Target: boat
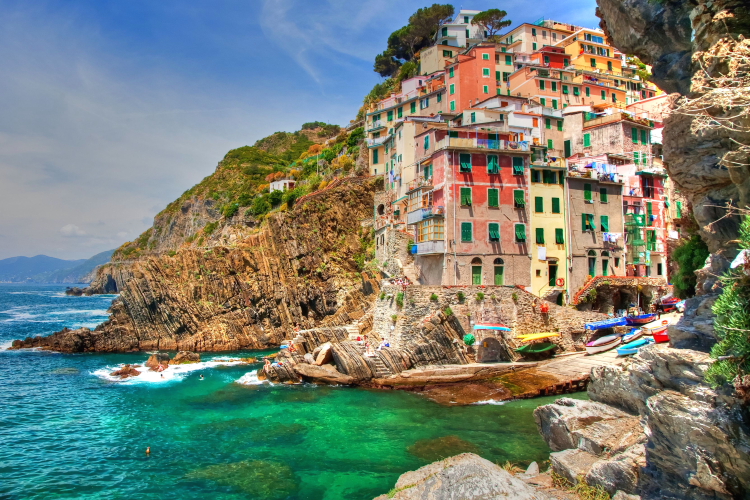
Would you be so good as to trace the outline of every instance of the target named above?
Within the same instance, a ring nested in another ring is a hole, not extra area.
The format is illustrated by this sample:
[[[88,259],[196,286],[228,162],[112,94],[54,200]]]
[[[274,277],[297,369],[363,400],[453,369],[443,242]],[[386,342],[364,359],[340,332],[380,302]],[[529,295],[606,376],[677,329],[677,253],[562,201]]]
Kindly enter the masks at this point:
[[[473,330],[492,330],[507,331],[511,331],[511,329],[505,325],[501,324],[492,324],[486,323],[488,324],[475,324]]]
[[[640,329],[634,328],[627,334],[623,336],[622,341],[623,345],[636,340],[637,339],[638,339],[644,335],[643,329]]]
[[[517,338],[524,342],[526,342],[534,340],[538,340],[546,338],[555,337],[559,337],[561,333],[555,332],[549,332],[545,333],[541,333],[529,334],[518,335]]]
[[[670,298],[665,298],[661,300],[662,305],[672,305],[677,303],[681,301],[682,300],[676,297],[668,297]]]
[[[623,345],[617,349],[617,353],[621,356],[630,355],[637,353],[641,348],[647,345],[654,343],[654,339],[645,337]]]
[[[649,327],[643,326],[645,327],[640,328],[644,335],[653,336],[655,341],[658,343],[663,342],[667,342],[669,339],[667,332],[667,329],[670,323],[666,320],[664,320],[661,325],[657,326]]]
[[[627,324],[631,326],[641,326],[651,322],[656,318],[656,313],[647,314],[636,316],[629,316],[625,317]]]
[[[622,337],[617,334],[602,337],[586,344],[586,350],[588,355],[594,354],[612,349],[618,345],[622,342]]]
[[[626,319],[622,317],[618,317],[600,321],[587,323],[585,325],[585,330],[595,330],[614,327],[626,325]]]
[[[514,351],[524,354],[533,354],[545,352],[553,349],[557,347],[557,345],[551,342],[542,342],[540,343],[528,344],[518,348]]]

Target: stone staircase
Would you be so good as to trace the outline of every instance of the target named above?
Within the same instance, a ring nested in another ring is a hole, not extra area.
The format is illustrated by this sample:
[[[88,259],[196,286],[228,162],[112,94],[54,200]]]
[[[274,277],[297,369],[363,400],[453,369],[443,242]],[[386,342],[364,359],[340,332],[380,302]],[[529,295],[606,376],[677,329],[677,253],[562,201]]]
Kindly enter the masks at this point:
[[[384,378],[393,374],[391,372],[387,367],[381,358],[377,354],[376,347],[371,345],[371,349],[374,356],[366,356],[366,349],[364,344],[355,343],[354,344],[355,348],[363,358],[372,372],[375,379],[376,378]]]
[[[419,277],[421,272],[416,266],[413,261],[405,266],[400,259],[395,259],[402,271],[402,273],[410,282],[414,284],[418,284]]]
[[[360,320],[356,320],[342,327],[347,331],[349,340],[356,341],[358,336],[360,336],[359,321]]]

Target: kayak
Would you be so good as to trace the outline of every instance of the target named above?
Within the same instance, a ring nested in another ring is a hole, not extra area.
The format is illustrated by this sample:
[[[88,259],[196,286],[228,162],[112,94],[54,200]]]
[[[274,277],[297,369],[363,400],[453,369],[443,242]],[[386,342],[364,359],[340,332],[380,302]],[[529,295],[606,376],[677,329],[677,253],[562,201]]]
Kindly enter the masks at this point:
[[[622,339],[620,335],[608,335],[586,344],[586,348],[587,354],[594,354],[612,349],[621,343]]]
[[[557,347],[557,345],[551,342],[540,342],[542,343],[528,344],[514,350],[520,353],[524,354],[528,354],[539,353],[548,351]]]
[[[642,337],[644,333],[642,329],[638,329],[634,328],[627,334],[623,336],[622,341],[623,344],[626,344]]]
[[[642,338],[623,345],[617,349],[617,353],[621,356],[630,355],[637,353],[642,346],[648,345],[654,343],[654,340],[650,338]]]
[[[587,323],[585,325],[585,330],[595,330],[614,327],[617,326],[622,326],[626,324],[625,318],[619,317],[600,321]]]
[[[625,318],[628,325],[635,326],[641,326],[651,322],[656,318],[656,314],[652,313],[650,314],[646,314],[638,316],[629,316]]]
[[[507,331],[511,331],[511,329],[505,325],[501,324],[475,324],[473,330],[494,330]]]
[[[555,332],[548,332],[546,333],[542,333],[528,334],[518,335],[517,338],[524,342],[543,339],[553,337],[559,337],[561,333]]]

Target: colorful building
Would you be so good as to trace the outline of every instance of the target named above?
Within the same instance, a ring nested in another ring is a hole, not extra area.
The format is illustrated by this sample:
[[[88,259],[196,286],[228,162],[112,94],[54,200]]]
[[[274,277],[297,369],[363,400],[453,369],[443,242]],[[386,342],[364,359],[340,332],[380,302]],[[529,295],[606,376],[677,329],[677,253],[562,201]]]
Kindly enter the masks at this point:
[[[465,48],[473,43],[477,43],[482,41],[486,38],[486,34],[480,26],[471,24],[475,15],[482,11],[476,10],[469,10],[461,9],[452,22],[447,23],[442,25],[436,34],[436,41],[437,45],[445,45],[458,48]]]

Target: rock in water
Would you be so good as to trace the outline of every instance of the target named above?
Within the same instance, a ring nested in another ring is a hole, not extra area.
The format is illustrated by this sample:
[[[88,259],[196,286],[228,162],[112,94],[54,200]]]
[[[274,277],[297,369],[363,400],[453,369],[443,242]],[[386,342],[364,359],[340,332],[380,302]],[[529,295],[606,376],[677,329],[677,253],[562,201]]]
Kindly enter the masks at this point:
[[[170,363],[170,359],[168,354],[164,353],[155,353],[150,356],[144,365],[154,371],[156,371],[159,366],[167,367]]]
[[[201,361],[200,355],[198,353],[187,351],[179,351],[173,359],[169,361],[170,366],[171,365],[197,363]]]
[[[341,373],[336,370],[332,366],[328,367],[312,365],[302,363],[294,365],[294,371],[306,380],[322,383],[329,384],[348,385],[354,383],[354,378],[350,376]]]
[[[516,500],[552,500],[553,498],[545,493],[538,491],[491,462],[472,453],[464,453],[423,467],[415,471],[405,473],[400,477],[392,491],[388,494],[379,496],[374,500],[481,500],[497,499]]]
[[[142,373],[133,366],[128,364],[119,369],[109,374],[112,376],[115,376],[121,379],[125,379],[131,377],[139,376]]]
[[[413,455],[426,460],[437,460],[443,457],[465,453],[475,453],[479,452],[479,448],[475,445],[462,439],[454,435],[449,436],[445,436],[435,439],[428,439],[420,440],[408,448],[408,452]]]

